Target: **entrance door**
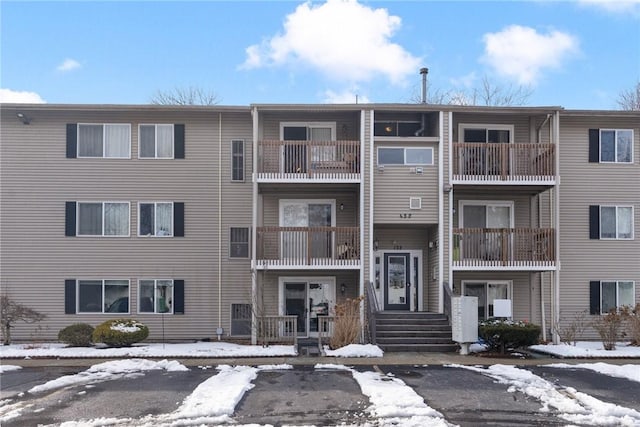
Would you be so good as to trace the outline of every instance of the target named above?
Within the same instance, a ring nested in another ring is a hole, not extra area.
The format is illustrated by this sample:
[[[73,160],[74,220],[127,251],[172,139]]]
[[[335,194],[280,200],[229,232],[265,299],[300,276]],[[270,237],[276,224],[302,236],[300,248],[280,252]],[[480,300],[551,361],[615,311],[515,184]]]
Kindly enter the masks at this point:
[[[289,227],[313,228],[313,230],[282,231],[282,259],[288,259],[294,262],[306,262],[307,258],[331,258],[333,253],[333,241],[331,228],[335,222],[335,201],[315,200],[280,200],[280,227]]]
[[[479,202],[461,201],[461,227],[476,229],[471,233],[466,233],[462,244],[464,259],[502,260],[503,256],[510,254],[511,250],[511,243],[503,230],[512,228],[513,220],[513,206],[511,202]]]
[[[321,326],[320,318],[324,316],[328,316],[335,303],[335,279],[331,278],[315,278],[312,280],[284,280],[282,287],[283,303],[283,315],[292,315],[297,317],[297,333],[299,337],[317,337],[319,329]]]
[[[384,310],[410,310],[410,276],[411,278],[410,259],[410,253],[386,253],[384,256]]]

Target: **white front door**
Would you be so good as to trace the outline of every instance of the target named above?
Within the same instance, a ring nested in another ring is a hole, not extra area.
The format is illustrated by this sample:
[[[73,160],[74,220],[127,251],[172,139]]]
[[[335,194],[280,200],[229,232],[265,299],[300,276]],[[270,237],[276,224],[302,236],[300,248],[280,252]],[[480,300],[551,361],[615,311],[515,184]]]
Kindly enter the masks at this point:
[[[317,337],[320,325],[321,324],[319,319],[323,316],[327,316],[334,311],[336,294],[335,287],[335,278],[331,277],[315,277],[311,278],[297,277],[280,278],[280,315],[292,315],[297,317],[297,332],[299,337]]]

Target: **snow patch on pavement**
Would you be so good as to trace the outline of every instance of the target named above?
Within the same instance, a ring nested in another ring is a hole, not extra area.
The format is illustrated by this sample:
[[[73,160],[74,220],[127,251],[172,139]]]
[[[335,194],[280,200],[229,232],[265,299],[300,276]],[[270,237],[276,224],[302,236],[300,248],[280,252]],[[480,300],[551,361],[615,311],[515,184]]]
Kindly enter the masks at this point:
[[[327,346],[324,347],[324,352],[326,356],[341,357],[383,357],[384,353],[377,345],[369,344],[349,344],[349,345],[339,348],[335,350],[332,350]]]
[[[570,364],[561,363],[544,365],[546,367],[571,369],[585,369],[594,371],[606,375],[630,380],[631,381],[640,382],[640,365],[634,365],[630,364],[622,365],[614,365],[601,362],[596,363]]]

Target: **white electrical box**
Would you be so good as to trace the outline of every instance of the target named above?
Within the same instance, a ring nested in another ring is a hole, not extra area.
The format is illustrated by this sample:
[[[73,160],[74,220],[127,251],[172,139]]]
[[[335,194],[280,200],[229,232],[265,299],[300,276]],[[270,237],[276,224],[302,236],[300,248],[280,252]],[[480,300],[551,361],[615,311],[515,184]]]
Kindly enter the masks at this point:
[[[508,299],[494,299],[494,317],[505,318],[512,318],[512,300]]]
[[[452,321],[452,340],[459,343],[475,343],[478,339],[478,301],[477,297],[466,296],[452,297],[451,311]]]

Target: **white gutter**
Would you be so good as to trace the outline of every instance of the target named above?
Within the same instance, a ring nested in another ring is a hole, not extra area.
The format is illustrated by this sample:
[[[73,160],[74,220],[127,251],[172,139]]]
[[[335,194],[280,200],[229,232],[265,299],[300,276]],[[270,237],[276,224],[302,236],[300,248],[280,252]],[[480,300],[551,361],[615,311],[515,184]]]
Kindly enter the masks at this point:
[[[253,132],[253,142],[252,147],[253,151],[252,162],[253,166],[252,171],[252,222],[251,245],[251,285],[252,319],[252,329],[251,340],[253,345],[257,345],[257,327],[258,297],[257,293],[258,289],[257,280],[257,232],[258,210],[258,189],[257,176],[258,154],[258,112],[256,107],[252,108]]]
[[[452,189],[448,195],[449,201],[448,218],[448,238],[449,242],[448,261],[448,284],[453,294],[453,270],[452,266],[453,258],[453,215],[454,193],[454,189],[452,183],[452,157],[453,131],[452,133],[453,125],[453,114],[450,110],[448,119],[449,127],[448,131],[449,137],[448,136],[449,152],[448,181]]]
[[[366,114],[365,110],[361,110],[360,127],[360,164],[359,166],[360,170],[359,215],[360,237],[360,249],[361,247],[360,261],[361,265],[359,273],[359,295],[365,295],[364,272],[365,259],[364,246],[364,238],[365,230],[364,226],[365,210],[364,204],[365,178],[364,170],[365,148],[365,120]],[[364,305],[361,305],[360,316],[361,325],[364,325],[365,316]],[[369,232],[369,247],[371,244],[371,235]],[[367,256],[370,256],[370,251],[367,251]],[[364,334],[364,327],[361,332]]]
[[[552,325],[559,323],[560,313],[560,272],[561,268],[560,253],[560,196],[560,146],[560,112],[556,111],[555,115],[554,126],[554,141],[556,145],[556,155],[555,159],[556,175],[556,181],[554,189],[554,215],[555,221],[556,269],[554,273],[554,297],[555,303],[552,321]],[[558,334],[554,331],[553,336],[553,343],[558,345],[560,341]]]

